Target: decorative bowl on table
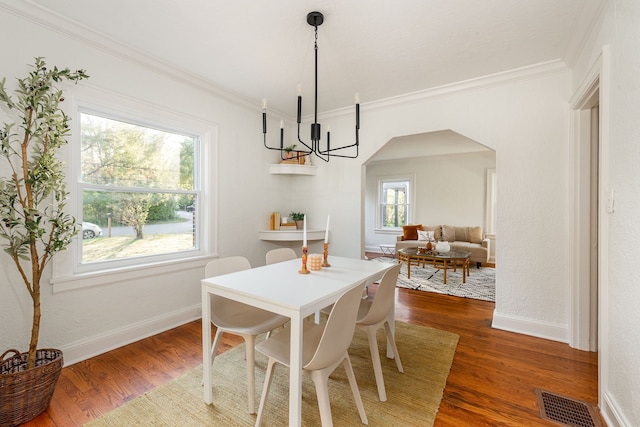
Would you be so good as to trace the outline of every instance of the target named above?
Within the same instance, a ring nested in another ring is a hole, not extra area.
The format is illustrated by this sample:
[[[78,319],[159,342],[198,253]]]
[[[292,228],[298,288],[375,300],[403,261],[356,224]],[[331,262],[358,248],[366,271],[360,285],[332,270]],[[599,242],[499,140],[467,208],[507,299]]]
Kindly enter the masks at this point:
[[[436,245],[436,249],[437,253],[442,254],[448,253],[450,250],[450,246],[448,242],[446,241],[439,241]]]

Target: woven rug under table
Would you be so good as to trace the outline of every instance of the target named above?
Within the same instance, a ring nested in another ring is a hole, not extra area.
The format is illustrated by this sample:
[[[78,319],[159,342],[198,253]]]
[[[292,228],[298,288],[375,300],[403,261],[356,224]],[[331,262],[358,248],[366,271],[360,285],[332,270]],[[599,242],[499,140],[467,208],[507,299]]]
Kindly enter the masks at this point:
[[[396,321],[397,343],[405,373],[398,373],[394,360],[381,356],[388,401],[379,402],[366,336],[363,332],[357,330],[349,352],[370,426],[433,426],[459,338],[456,334]],[[122,426],[181,426],[188,427],[217,425],[232,426],[253,426],[257,417],[246,412],[246,372],[244,356],[244,343],[216,357],[214,364],[213,405],[204,405],[202,385],[202,367],[195,368],[186,374],[141,396],[87,424],[91,427]],[[360,420],[343,367],[338,367],[330,378],[329,388],[334,426],[347,426],[360,425]],[[288,424],[288,371],[281,364],[276,368],[264,416],[263,426],[282,426]],[[302,406],[303,426],[320,426],[315,389],[311,380],[306,375],[303,379],[303,397]],[[256,352],[256,402],[259,402],[266,366],[266,357]],[[386,351],[383,329],[378,334],[380,352]]]
[[[462,273],[459,267],[456,272],[451,269],[447,270],[447,284],[443,283],[444,276],[442,268],[435,268],[427,264],[426,267],[411,265],[411,278],[407,279],[407,267],[405,262],[403,262],[396,286],[405,288],[475,299],[494,302],[495,300],[495,268],[487,267],[476,268],[473,262],[470,268],[470,273],[466,278],[466,283],[462,283]],[[373,260],[380,262],[396,263],[397,260],[383,257],[378,257]]]

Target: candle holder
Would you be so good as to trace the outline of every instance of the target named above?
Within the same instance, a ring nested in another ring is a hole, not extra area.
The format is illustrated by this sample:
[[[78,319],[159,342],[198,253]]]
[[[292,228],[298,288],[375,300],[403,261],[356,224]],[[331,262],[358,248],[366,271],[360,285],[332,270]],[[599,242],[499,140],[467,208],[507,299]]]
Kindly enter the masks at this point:
[[[322,267],[328,267],[332,266],[328,263],[327,258],[328,260],[328,248],[329,244],[328,243],[324,243],[323,248],[323,262]]]
[[[311,272],[307,269],[307,265],[308,249],[306,246],[302,248],[302,267],[299,271],[300,274],[308,274]]]

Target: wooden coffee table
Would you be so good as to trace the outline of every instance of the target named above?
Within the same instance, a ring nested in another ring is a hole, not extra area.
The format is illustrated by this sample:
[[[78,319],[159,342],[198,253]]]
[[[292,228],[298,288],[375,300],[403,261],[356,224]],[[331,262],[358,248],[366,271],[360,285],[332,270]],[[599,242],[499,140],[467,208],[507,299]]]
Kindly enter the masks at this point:
[[[466,283],[466,276],[470,274],[469,267],[469,260],[471,253],[466,251],[452,251],[445,253],[438,253],[435,251],[421,252],[421,248],[405,248],[397,250],[398,263],[406,262],[407,266],[407,278],[410,278],[410,272],[412,264],[419,266],[428,263],[432,264],[434,268],[443,268],[443,283],[446,284],[447,278],[447,270],[452,268],[455,272],[458,267],[462,267],[463,279],[463,283]]]

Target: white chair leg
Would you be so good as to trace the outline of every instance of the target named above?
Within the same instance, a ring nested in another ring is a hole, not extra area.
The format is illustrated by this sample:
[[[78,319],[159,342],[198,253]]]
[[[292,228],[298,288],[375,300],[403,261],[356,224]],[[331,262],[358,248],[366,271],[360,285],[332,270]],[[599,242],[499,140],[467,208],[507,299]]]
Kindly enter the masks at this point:
[[[217,328],[211,350],[211,361],[212,367],[216,356],[217,351],[220,341],[220,339],[223,333],[219,328]],[[203,377],[202,384],[200,385],[204,385],[204,379]],[[213,371],[211,368],[210,372],[212,373]]]
[[[273,358],[269,358],[267,367],[265,375],[264,384],[255,425],[257,427],[259,427],[261,423],[264,408],[269,391],[273,376],[275,366],[276,362]]]
[[[214,341],[212,345],[211,352],[211,357],[212,365],[216,356],[217,350],[223,333],[221,329],[217,327],[216,332],[216,333],[214,337]]]
[[[376,332],[376,328],[372,327],[366,328],[366,332],[368,339],[371,357],[378,391],[380,401],[385,402],[387,399],[386,392],[379,353],[377,342]]]
[[[311,377],[314,383],[316,392],[322,427],[332,427],[333,425],[330,404],[328,389],[328,376],[331,372],[326,373],[327,369],[323,370],[317,370],[311,371]]]
[[[387,338],[391,345],[398,371],[404,373],[403,368],[395,340],[395,337],[388,322],[384,323]]]
[[[255,413],[255,336],[248,335],[250,336],[245,336],[246,353],[247,375],[247,384],[248,406],[248,410],[250,414]]]
[[[368,424],[368,421],[359,390],[348,354],[346,356],[343,360],[343,365],[348,377],[349,382],[360,417],[363,424]]]

